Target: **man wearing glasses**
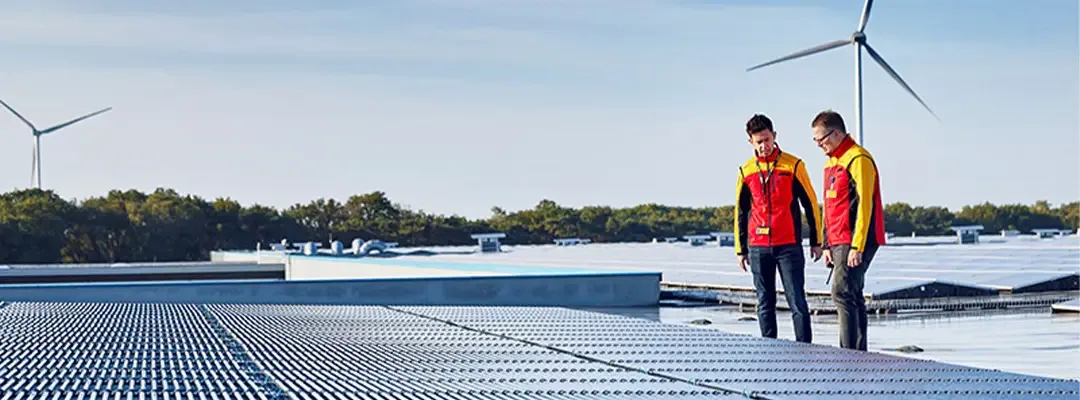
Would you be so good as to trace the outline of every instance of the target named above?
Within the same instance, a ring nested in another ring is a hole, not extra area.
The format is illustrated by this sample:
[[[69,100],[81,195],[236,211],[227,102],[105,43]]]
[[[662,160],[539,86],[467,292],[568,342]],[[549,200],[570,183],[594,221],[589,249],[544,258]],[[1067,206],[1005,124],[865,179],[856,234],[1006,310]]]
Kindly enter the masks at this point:
[[[884,217],[878,172],[872,156],[867,150],[857,144],[848,134],[842,117],[834,111],[826,110],[816,115],[811,124],[814,140],[828,157],[824,170],[825,187],[824,198],[824,259],[832,274],[831,294],[838,311],[840,347],[867,351],[867,315],[863,294],[865,274],[879,246],[885,244]]]
[[[802,216],[799,205],[805,210],[809,229],[810,252],[815,262],[820,258],[821,216],[818,203],[804,163],[798,157],[780,150],[775,141],[776,135],[770,118],[759,114],[752,117],[746,124],[746,130],[756,154],[740,167],[736,189],[737,207],[734,227],[736,252],[740,268],[745,272],[750,264],[757,297],[759,327],[763,337],[777,338],[776,303],[776,276],[779,269],[787,303],[791,309],[796,341],[808,343],[812,341],[811,321],[804,289],[805,273],[805,258],[802,245]]]

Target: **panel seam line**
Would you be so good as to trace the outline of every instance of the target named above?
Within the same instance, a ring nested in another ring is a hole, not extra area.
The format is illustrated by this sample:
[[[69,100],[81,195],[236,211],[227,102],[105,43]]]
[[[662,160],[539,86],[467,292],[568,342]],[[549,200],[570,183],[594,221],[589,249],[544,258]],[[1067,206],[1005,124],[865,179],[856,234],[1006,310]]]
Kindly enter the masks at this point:
[[[747,398],[761,400],[772,400],[757,393],[737,390],[711,384],[695,379],[689,379],[652,370],[639,368],[594,357],[553,346],[529,340],[476,328],[449,320],[435,317],[390,306],[382,306],[390,310],[449,325],[458,328],[525,344],[530,346],[539,347],[587,361],[598,363],[617,368],[692,385],[708,389],[720,391],[730,394],[742,395]]]

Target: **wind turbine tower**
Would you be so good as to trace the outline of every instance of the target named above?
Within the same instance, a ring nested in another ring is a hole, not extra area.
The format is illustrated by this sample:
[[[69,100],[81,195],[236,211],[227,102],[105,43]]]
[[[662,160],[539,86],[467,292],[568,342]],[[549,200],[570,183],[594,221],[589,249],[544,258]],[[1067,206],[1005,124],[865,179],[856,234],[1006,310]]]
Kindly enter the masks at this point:
[[[850,38],[829,42],[810,48],[761,64],[748,68],[747,72],[775,64],[823,52],[848,45],[853,45],[855,50],[855,101],[856,105],[855,126],[855,134],[856,140],[861,146],[863,143],[863,101],[862,78],[862,52],[864,48],[871,58],[879,64],[882,68],[929,112],[940,121],[938,117],[930,108],[884,59],[868,43],[864,32],[869,18],[873,0],[866,0],[857,30]]]
[[[5,102],[0,99],[0,104],[31,128],[34,140],[31,176],[31,186],[41,190],[41,136],[47,134],[52,133],[76,123],[111,110],[113,107],[108,107],[74,119],[45,129],[39,129]]]

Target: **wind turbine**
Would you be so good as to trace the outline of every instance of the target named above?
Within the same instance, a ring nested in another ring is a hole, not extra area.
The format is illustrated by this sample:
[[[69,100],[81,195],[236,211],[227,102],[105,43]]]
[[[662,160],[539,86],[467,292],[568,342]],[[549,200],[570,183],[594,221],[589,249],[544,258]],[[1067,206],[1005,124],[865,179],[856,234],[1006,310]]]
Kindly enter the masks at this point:
[[[856,113],[855,119],[856,139],[859,144],[863,145],[863,111],[862,70],[862,49],[865,48],[870,57],[875,61],[899,84],[939,121],[941,120],[930,108],[884,59],[867,42],[864,32],[869,18],[873,0],[866,0],[857,30],[850,38],[829,42],[788,55],[771,61],[748,68],[747,72],[767,66],[827,51],[847,45],[854,45],[855,51],[855,91]]]
[[[31,186],[35,186],[35,174],[36,176],[36,188],[41,190],[41,153],[40,140],[42,135],[49,134],[78,122],[103,113],[112,109],[112,107],[108,107],[54,126],[40,130],[36,128],[33,124],[2,100],[0,100],[0,104],[12,113],[31,128],[34,139],[31,178]]]

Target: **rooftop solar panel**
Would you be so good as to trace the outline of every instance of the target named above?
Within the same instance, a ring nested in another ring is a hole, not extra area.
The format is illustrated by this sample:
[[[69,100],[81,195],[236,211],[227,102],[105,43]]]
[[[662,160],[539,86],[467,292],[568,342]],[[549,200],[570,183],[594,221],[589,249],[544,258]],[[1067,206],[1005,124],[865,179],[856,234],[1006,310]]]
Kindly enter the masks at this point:
[[[1019,273],[1001,276],[992,279],[988,279],[976,281],[980,285],[1012,289],[1022,289],[1045,282],[1057,280],[1069,280],[1073,282],[1080,280],[1080,276],[1075,273],[1068,274],[1064,273],[1051,276],[1043,276],[1045,275],[1035,276]],[[1065,285],[1058,290],[1075,290],[1079,288],[1074,285]]]
[[[257,384],[248,376],[249,371],[219,338],[212,324],[203,319],[197,305],[8,303],[0,312],[0,370],[5,372],[0,384],[0,393],[13,398],[72,398],[85,399],[117,394],[140,393],[157,398],[174,398],[205,395],[215,398],[254,399],[263,397]]]
[[[890,245],[879,250],[867,275],[867,292],[894,297],[902,295],[918,297],[922,293],[906,290],[912,285],[933,282],[982,289],[966,291],[968,295],[991,294],[1003,288],[993,281],[1023,282],[1023,286],[1044,291],[1060,289],[1061,285],[1038,285],[1080,271],[1080,237],[1076,235],[1045,240],[1024,237],[1015,237],[972,245],[947,244],[910,246]],[[513,246],[508,252],[484,258],[484,262],[519,265],[587,268],[597,270],[660,271],[664,282],[713,285],[753,289],[751,273],[739,271],[732,247],[702,246],[695,247],[682,243],[621,243],[617,244],[593,244],[582,246]],[[828,271],[820,262],[807,264],[807,291],[827,292],[829,288],[825,283]],[[478,262],[474,255],[451,254],[435,256],[447,262]],[[949,238],[895,238],[889,243],[900,244],[930,240],[947,241]]]
[[[79,398],[149,395],[154,398],[347,398],[666,398],[717,397],[726,392],[589,362],[546,349],[460,328],[380,307],[356,307],[44,303],[10,303],[0,314],[0,371],[7,371],[0,387],[6,398]]]
[[[1080,393],[1075,382],[963,367],[930,361],[749,336],[590,311],[543,307],[406,307],[305,305],[42,303],[0,303],[0,400],[25,398],[102,399],[376,399],[636,399],[750,397],[765,399],[904,398],[1076,398]]]
[[[404,311],[467,326],[477,330],[555,348],[599,361],[621,365],[662,376],[668,376],[772,399],[889,398],[973,398],[991,396],[995,398],[1066,398],[1079,394],[1076,382],[989,371],[915,359],[717,332],[688,326],[657,324],[647,320],[573,310],[561,310],[552,315],[544,315],[548,310],[534,309],[512,311],[446,307],[404,307]]]
[[[413,395],[451,393],[473,396],[500,395],[517,393],[525,397],[545,398],[549,395],[568,394],[599,395],[606,390],[612,395],[685,396],[715,392],[682,382],[636,374],[622,369],[593,363],[547,349],[380,307],[324,307],[310,306],[216,305],[210,307],[247,348],[253,358],[293,396],[318,387],[320,392],[343,394],[357,392],[377,394],[408,393]]]

